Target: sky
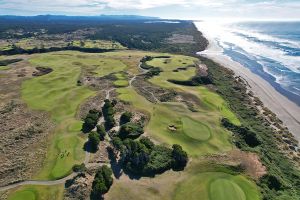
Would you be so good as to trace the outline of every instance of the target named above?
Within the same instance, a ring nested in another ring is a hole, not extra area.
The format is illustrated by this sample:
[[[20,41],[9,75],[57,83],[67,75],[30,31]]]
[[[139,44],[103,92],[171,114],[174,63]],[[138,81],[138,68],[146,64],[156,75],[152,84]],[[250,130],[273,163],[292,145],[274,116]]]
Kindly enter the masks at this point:
[[[255,19],[260,20],[268,19],[287,20],[300,19],[300,0],[0,0],[0,15],[41,15],[45,14],[62,15],[99,15],[103,14],[112,15],[129,15],[133,14],[135,15],[154,16],[163,18],[188,19],[224,18],[233,19]]]

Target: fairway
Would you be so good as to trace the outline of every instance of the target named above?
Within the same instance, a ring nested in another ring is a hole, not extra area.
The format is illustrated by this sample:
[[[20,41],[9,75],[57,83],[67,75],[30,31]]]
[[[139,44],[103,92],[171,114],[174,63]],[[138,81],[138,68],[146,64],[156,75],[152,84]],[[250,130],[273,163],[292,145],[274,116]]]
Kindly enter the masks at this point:
[[[45,186],[33,186],[29,185],[27,186],[21,187],[23,188],[15,191],[15,192],[8,196],[8,200],[53,200],[62,199],[63,197],[63,185]]]

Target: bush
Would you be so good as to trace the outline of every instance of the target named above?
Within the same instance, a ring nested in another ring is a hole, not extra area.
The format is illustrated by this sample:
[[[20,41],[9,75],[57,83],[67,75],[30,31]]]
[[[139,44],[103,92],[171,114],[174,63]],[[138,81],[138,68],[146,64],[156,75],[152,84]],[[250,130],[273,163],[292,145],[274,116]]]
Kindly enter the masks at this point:
[[[227,118],[223,118],[221,121],[221,124],[226,128],[234,133],[238,137],[244,140],[236,142],[239,144],[238,147],[241,146],[241,142],[245,142],[249,147],[255,147],[261,144],[261,142],[258,135],[252,131],[247,127],[241,126],[237,126],[231,123]]]
[[[277,191],[281,189],[282,185],[281,181],[276,177],[276,176],[267,174],[260,178],[261,185],[262,184],[263,184],[267,185],[269,189],[273,190],[273,189]]]
[[[125,124],[131,121],[133,114],[130,112],[127,111],[123,113],[120,118],[120,122],[121,126],[123,124]]]
[[[72,168],[73,171],[76,172],[83,172],[88,168],[86,168],[84,163],[80,164],[75,164]]]
[[[100,139],[98,133],[94,132],[91,132],[88,137],[89,138],[89,142],[91,150],[92,151],[96,151],[98,150],[98,146],[100,142]]]
[[[92,185],[91,199],[98,199],[102,198],[104,194],[108,192],[113,182],[112,174],[112,170],[108,167],[105,165],[98,170],[96,174],[93,182]]]
[[[103,141],[105,139],[106,133],[105,128],[101,125],[97,125],[97,132],[99,135],[100,140]]]
[[[118,135],[121,139],[132,138],[130,139],[135,139],[139,137],[140,135],[144,133],[143,128],[138,124],[133,123],[129,122],[130,123],[123,124],[120,128]]]

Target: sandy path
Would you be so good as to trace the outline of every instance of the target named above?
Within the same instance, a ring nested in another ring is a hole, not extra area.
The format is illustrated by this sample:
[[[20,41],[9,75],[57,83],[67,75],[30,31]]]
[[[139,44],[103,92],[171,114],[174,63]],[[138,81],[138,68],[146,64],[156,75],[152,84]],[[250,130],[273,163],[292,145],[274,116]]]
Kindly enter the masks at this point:
[[[230,58],[224,55],[220,51],[219,47],[210,38],[210,45],[206,50],[197,54],[204,56],[213,60],[223,66],[233,70],[235,74],[244,78],[248,83],[250,87],[249,89],[264,103],[264,105],[276,114],[278,118],[282,120],[285,126],[287,126],[290,131],[295,137],[300,142],[300,107],[278,92],[266,81],[259,76],[253,73],[247,68],[236,62],[231,60]]]

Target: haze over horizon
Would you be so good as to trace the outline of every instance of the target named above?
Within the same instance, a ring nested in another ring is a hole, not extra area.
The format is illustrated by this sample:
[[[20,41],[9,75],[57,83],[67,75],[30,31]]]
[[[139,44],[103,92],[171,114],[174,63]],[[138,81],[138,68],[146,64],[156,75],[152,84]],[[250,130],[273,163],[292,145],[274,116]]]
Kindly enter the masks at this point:
[[[62,0],[54,0],[50,1],[42,0],[0,0],[0,11],[1,15],[43,15],[47,14],[58,15],[84,15],[89,16],[105,14],[108,15],[142,15],[159,17],[164,18],[189,19],[218,18],[241,19],[245,19],[270,20],[274,19],[279,20],[295,20],[300,19],[300,1],[296,0],[216,0],[212,2],[211,0],[174,0],[170,1],[164,0],[125,0],[121,1],[117,0],[74,0],[70,1]]]

